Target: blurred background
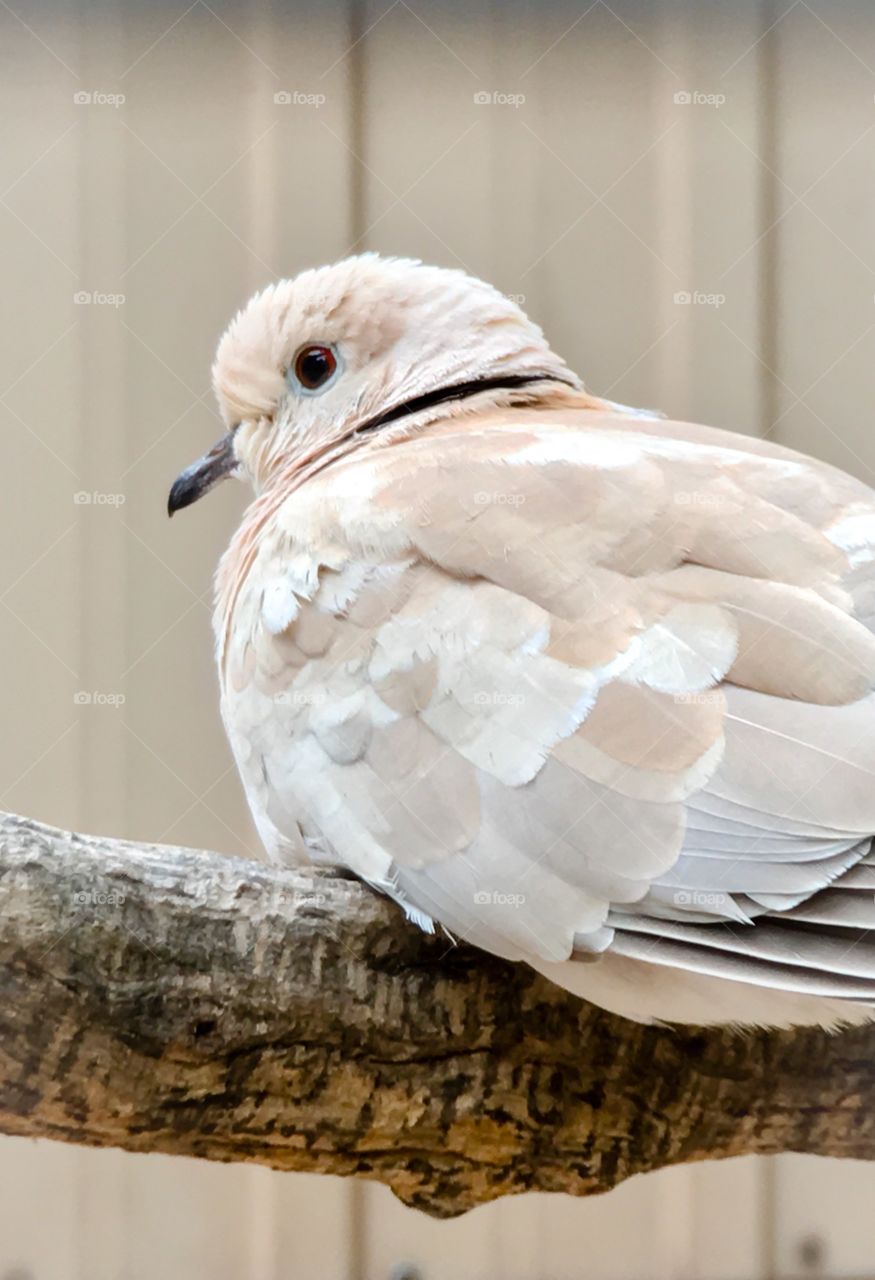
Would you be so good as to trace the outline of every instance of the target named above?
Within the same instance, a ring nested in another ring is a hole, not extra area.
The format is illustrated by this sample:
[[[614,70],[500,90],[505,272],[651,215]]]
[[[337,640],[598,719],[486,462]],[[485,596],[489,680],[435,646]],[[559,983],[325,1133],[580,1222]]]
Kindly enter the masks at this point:
[[[221,432],[208,384],[213,345],[233,311],[267,281],[366,247],[466,268],[516,296],[596,393],[799,446],[874,482],[875,304],[875,12],[862,0],[611,1],[413,0],[74,2],[0,0],[0,412],[3,440],[0,805],[68,828],[259,855],[218,718],[209,615],[212,570],[246,499],[232,484],[169,524],[163,511],[169,482]],[[435,1223],[398,1205],[383,1187],[5,1138],[0,1141],[0,1280],[640,1280],[758,1280],[875,1275],[875,1166],[791,1156],[680,1168],[634,1180],[600,1200],[532,1196],[483,1208],[454,1223]]]

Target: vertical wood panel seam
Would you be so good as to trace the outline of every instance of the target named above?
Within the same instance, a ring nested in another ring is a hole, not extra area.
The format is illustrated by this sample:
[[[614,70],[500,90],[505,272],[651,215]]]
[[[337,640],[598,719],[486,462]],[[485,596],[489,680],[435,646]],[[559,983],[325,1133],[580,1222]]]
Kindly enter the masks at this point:
[[[367,224],[365,170],[366,146],[365,125],[366,69],[365,31],[366,15],[365,0],[347,0],[348,30],[350,49],[347,72],[348,78],[349,180],[349,196],[350,242],[361,248],[358,243],[365,235]]]
[[[349,173],[349,242],[359,250],[364,250],[367,225],[366,161],[367,141],[365,130],[367,78],[366,53],[366,0],[347,0],[348,37],[351,46],[347,70],[347,102],[349,141],[348,169]],[[349,1280],[366,1280],[367,1210],[363,1183],[350,1178],[347,1193],[348,1270]]]
[[[758,49],[757,77],[758,81],[760,142],[759,151],[764,163],[759,166],[759,225],[762,233],[774,225],[777,215],[777,177],[779,158],[778,133],[778,82],[780,55],[780,14],[776,0],[760,0],[760,27],[762,35]],[[759,255],[759,321],[760,436],[769,436],[778,415],[778,371],[779,349],[777,330],[778,228],[762,236]],[[761,1271],[765,1280],[776,1280],[779,1270],[777,1229],[778,1167],[774,1158],[767,1158],[759,1171]]]
[[[761,27],[763,34],[758,49],[758,77],[760,142],[759,151],[764,163],[759,166],[759,223],[763,233],[774,225],[777,215],[777,166],[779,162],[778,141],[778,103],[777,84],[779,67],[780,15],[776,0],[761,0]],[[779,357],[777,326],[777,297],[778,277],[777,240],[780,233],[777,228],[762,237],[759,258],[759,325],[761,404],[760,436],[768,436],[778,414],[778,390],[777,365]]]

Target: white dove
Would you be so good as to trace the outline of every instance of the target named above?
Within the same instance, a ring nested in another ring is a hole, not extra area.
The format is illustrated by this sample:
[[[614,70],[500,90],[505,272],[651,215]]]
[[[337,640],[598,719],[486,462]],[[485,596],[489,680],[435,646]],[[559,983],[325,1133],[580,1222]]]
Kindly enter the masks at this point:
[[[218,568],[215,626],[223,718],[256,825],[270,858],[286,865],[315,860],[344,865],[401,903],[411,918],[537,970],[597,1004],[637,1020],[771,1025],[859,1023],[875,1013],[875,855],[870,853],[875,811],[875,492],[842,472],[766,441],[655,417],[591,396],[514,302],[465,273],[366,254],[267,287],[237,315],[219,344],[213,379],[228,435],[173,484],[169,512],[191,503],[227,474],[248,478],[256,495]]]

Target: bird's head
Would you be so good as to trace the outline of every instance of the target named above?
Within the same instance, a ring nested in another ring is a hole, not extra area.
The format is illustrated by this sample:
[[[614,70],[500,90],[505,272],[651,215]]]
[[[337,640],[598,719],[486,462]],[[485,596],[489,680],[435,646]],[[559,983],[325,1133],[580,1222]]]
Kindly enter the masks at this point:
[[[186,469],[172,486],[168,504],[170,514],[194,501],[231,473],[248,479],[259,493],[276,479],[358,447],[368,447],[452,412],[495,404],[524,403],[582,386],[517,304],[489,285],[459,271],[426,266],[415,261],[364,254],[278,282],[256,295],[231,323],[220,342],[213,369],[213,384],[228,433],[203,457]]]

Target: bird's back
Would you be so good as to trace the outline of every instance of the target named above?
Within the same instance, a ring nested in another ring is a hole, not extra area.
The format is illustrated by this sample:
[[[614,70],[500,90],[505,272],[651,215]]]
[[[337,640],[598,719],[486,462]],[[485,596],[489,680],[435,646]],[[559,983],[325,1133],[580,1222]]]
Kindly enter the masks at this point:
[[[875,922],[875,870],[867,852],[875,823],[875,640],[870,629],[875,581],[875,494],[843,473],[770,444],[698,426],[571,408],[500,410],[452,417],[406,436],[370,440],[303,479],[294,475],[254,504],[224,559],[216,619],[225,720],[261,835],[278,860],[317,855],[345,863],[402,901],[411,912],[497,953],[532,963],[565,985],[635,1018],[785,1023],[859,1018],[875,997],[875,948],[864,935]]]

